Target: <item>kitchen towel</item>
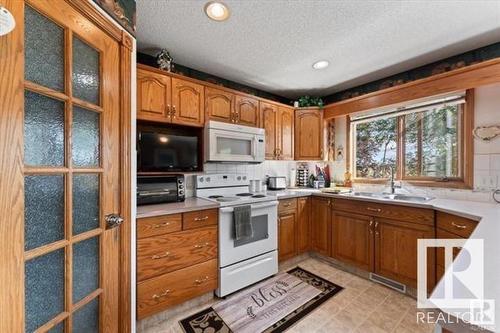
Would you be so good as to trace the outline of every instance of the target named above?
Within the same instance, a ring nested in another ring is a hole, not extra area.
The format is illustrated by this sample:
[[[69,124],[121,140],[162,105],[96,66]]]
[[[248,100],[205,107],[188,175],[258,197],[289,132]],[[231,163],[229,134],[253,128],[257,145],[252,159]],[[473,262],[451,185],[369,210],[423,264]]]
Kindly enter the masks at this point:
[[[251,205],[240,206],[234,207],[234,226],[235,234],[234,232],[235,240],[239,240],[249,238],[253,236],[253,228],[251,222]]]

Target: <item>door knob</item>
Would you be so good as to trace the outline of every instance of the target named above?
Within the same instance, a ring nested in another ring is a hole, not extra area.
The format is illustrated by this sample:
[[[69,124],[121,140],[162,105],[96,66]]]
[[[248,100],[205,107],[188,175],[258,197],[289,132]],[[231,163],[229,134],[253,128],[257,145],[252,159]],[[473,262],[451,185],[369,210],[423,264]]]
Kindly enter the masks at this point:
[[[124,221],[124,220],[120,215],[116,214],[109,214],[105,216],[106,225],[106,229],[111,229],[120,226]]]

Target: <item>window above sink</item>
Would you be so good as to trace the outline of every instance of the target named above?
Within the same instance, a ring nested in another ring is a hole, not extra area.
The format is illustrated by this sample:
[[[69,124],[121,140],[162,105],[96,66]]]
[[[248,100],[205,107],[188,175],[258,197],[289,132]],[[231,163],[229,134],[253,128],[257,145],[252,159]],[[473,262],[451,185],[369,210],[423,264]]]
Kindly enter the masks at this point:
[[[394,179],[417,185],[459,188],[472,188],[472,145],[473,89],[451,95],[437,97],[394,107],[390,109],[365,111],[351,115],[347,125],[350,150],[348,154],[348,164],[355,183],[384,183],[391,179],[391,168],[394,172]]]

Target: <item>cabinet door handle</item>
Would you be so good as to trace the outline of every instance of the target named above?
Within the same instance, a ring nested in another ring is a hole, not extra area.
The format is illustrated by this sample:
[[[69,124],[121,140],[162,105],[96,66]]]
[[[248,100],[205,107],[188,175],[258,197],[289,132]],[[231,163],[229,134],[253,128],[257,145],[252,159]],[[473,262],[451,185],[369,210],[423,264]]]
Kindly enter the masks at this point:
[[[209,276],[205,276],[204,278],[194,280],[194,282],[196,285],[200,285],[209,280]]]
[[[155,260],[157,259],[160,259],[168,257],[170,254],[170,252],[164,252],[166,253],[154,255],[150,258]]]
[[[207,242],[203,244],[198,244],[194,245],[195,250],[196,249],[199,249],[209,246],[209,243]]]
[[[168,289],[165,290],[165,291],[158,295],[159,294],[154,294],[152,297],[152,299],[157,300],[168,295],[171,291]]]
[[[171,108],[170,104],[167,104],[167,116],[171,116]]]
[[[467,227],[468,226],[464,225],[457,224],[454,222],[451,223],[455,228],[460,229],[466,229]]]
[[[172,114],[173,118],[176,118],[176,107],[174,104],[172,108],[173,108]]]
[[[383,211],[379,208],[376,208],[368,207],[366,209],[370,211],[376,212],[380,212]]]
[[[164,223],[159,224],[155,224],[154,223],[153,228],[160,228],[165,227],[170,225],[170,222],[166,222]]]
[[[202,217],[198,217],[194,218],[194,221],[198,222],[201,221],[208,220],[209,216],[206,216]]]

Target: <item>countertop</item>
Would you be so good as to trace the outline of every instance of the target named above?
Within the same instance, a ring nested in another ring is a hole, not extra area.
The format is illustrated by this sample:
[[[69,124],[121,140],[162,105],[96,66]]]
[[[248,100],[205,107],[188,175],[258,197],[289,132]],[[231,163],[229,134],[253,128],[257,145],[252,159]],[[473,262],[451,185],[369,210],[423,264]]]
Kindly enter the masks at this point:
[[[158,216],[170,214],[181,213],[199,210],[214,208],[218,208],[219,204],[211,201],[199,198],[193,197],[189,197],[183,202],[166,203],[153,205],[145,205],[137,207],[137,218],[141,218]]]
[[[461,216],[479,221],[478,225],[469,239],[482,239],[484,243],[484,299],[492,299],[496,302],[495,313],[496,321],[500,322],[500,205],[496,204],[446,199],[434,199],[424,202],[412,202],[374,198],[357,197],[347,194],[339,194],[325,193],[317,189],[288,189],[276,191],[267,190],[267,194],[275,196],[280,199],[309,196],[318,196],[375,202],[433,209]],[[217,203],[198,198],[186,198],[185,202],[142,206],[137,207],[137,218],[185,212],[220,207]],[[454,262],[455,271],[468,267],[470,260],[468,251],[461,251]],[[470,292],[461,285],[454,284],[454,298],[469,298]],[[453,273],[448,270],[437,286],[433,294],[435,296],[443,293],[445,278]],[[486,328],[492,331],[500,331],[500,324],[495,326],[487,326]],[[440,308],[444,311],[452,313],[457,310]],[[467,241],[464,248],[468,247],[473,242]]]

